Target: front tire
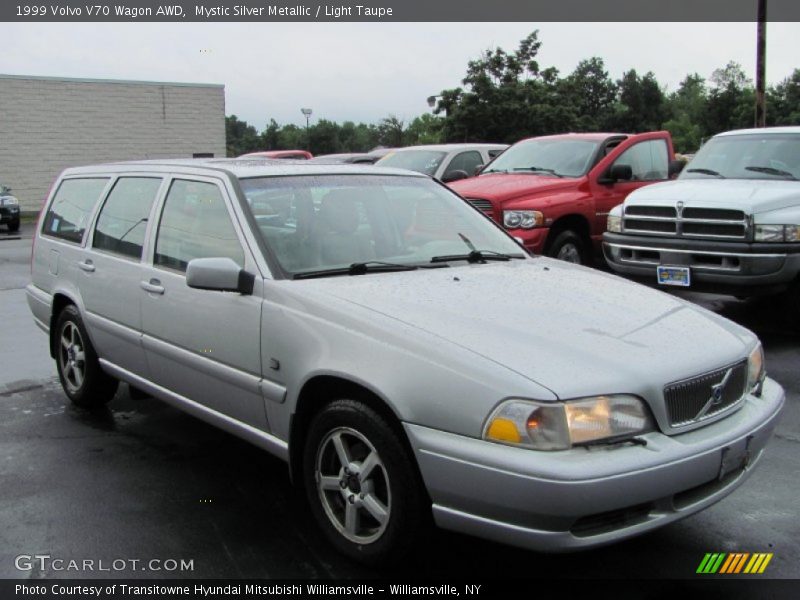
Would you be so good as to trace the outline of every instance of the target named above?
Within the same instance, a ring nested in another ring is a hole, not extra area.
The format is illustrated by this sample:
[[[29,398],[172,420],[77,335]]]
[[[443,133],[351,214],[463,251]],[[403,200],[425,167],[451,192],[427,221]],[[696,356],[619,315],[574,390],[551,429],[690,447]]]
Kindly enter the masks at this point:
[[[426,506],[425,496],[414,463],[398,434],[382,416],[361,401],[342,399],[328,404],[312,419],[306,440],[303,461],[303,483],[313,516],[325,535],[339,551],[353,559],[371,566],[383,564],[401,557],[409,551],[422,528]]]
[[[547,256],[575,264],[589,265],[589,256],[586,244],[581,236],[571,230],[565,230],[558,234],[549,245],[546,252]]]
[[[21,221],[17,220],[8,223],[8,231],[12,233],[16,232],[19,230],[20,226],[20,222]]]
[[[66,394],[75,405],[85,408],[94,408],[105,405],[116,393],[118,381],[102,371],[95,351],[90,341],[78,310],[74,305],[68,305],[59,314],[56,324],[56,336],[54,340],[57,368],[62,387]]]

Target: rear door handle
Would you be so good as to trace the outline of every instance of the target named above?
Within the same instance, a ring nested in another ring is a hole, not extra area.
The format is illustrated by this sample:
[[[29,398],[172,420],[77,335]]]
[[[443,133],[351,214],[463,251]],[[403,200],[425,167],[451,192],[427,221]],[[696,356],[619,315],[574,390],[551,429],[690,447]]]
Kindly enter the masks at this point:
[[[148,281],[141,281],[140,285],[142,289],[150,293],[158,294],[162,294],[165,292],[165,288],[161,284],[160,279],[152,278]]]
[[[88,259],[78,263],[80,269],[86,272],[94,272],[96,268],[94,265],[92,260]]]

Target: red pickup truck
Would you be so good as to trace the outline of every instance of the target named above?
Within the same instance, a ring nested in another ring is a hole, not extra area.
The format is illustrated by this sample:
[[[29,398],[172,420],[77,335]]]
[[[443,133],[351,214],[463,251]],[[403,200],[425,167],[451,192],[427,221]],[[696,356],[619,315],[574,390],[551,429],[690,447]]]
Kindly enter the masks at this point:
[[[622,203],[630,192],[643,186],[668,179],[681,170],[682,163],[674,160],[674,152],[669,132],[659,131],[633,135],[608,133],[574,133],[525,139],[512,146],[483,168],[476,177],[453,182],[448,185],[473,205],[501,224],[531,251],[576,263],[587,264],[599,253],[609,210]]]

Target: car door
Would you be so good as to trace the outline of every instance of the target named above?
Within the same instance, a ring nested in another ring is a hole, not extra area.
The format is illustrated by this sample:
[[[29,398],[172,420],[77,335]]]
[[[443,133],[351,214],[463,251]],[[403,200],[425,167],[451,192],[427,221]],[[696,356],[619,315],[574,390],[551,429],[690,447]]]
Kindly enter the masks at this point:
[[[611,209],[624,201],[628,194],[643,186],[668,179],[669,163],[669,148],[666,139],[661,138],[643,140],[635,143],[622,150],[620,154],[601,170],[599,177],[603,177],[614,165],[627,165],[631,167],[632,175],[631,180],[621,180],[611,183],[605,183],[595,184],[596,231],[601,232],[606,230],[607,215]]]
[[[142,271],[141,261],[152,210],[164,180],[162,176],[121,176],[114,181],[95,219],[93,231],[80,262],[79,288],[95,346],[99,356],[122,368],[141,376],[147,376],[147,368],[141,341],[141,301],[139,287]]]
[[[151,258],[143,268],[139,292],[142,299],[143,343],[152,381],[179,395],[260,429],[266,426],[265,408],[259,386],[261,372],[260,335],[263,285],[261,277],[257,277],[253,295],[189,288],[186,283],[185,273],[188,262],[195,258],[228,257],[252,274],[259,272],[230,207],[229,196],[221,179],[188,176],[173,178],[162,202],[158,223],[154,230]]]

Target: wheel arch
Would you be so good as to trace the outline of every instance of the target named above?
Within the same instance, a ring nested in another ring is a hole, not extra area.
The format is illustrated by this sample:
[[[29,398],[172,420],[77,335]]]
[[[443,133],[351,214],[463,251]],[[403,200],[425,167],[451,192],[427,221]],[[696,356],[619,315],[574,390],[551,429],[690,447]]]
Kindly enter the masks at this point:
[[[572,230],[582,238],[587,245],[588,250],[591,246],[591,236],[590,238],[591,227],[587,218],[583,215],[575,213],[571,213],[557,218],[550,227],[545,245],[545,251],[549,250],[557,236],[564,231],[568,230]]]
[[[73,305],[80,310],[78,303],[73,297],[62,291],[58,291],[53,296],[50,319],[49,338],[50,355],[54,360],[56,357],[56,339],[57,333],[56,328],[56,324],[60,314],[66,306]]]
[[[289,465],[292,481],[297,485],[302,485],[302,465],[303,451],[309,426],[315,414],[332,401],[343,398],[359,400],[383,417],[398,436],[410,456],[415,456],[400,419],[391,404],[376,391],[363,384],[340,375],[326,374],[319,374],[308,379],[303,385],[297,397],[294,414],[291,419],[289,437]],[[414,460],[415,469],[420,473]]]

